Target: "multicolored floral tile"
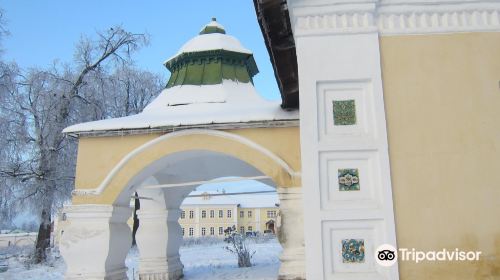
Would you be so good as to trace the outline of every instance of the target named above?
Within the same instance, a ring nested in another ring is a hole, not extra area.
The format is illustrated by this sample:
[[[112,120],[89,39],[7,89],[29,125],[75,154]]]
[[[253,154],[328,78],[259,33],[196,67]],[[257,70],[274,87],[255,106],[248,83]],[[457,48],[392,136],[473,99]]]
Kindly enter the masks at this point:
[[[342,242],[342,255],[343,263],[364,263],[365,259],[365,253],[364,240],[362,239],[344,239],[340,242]]]
[[[338,175],[339,191],[358,191],[360,190],[360,186],[359,173],[358,169],[352,168],[348,168],[350,169],[338,169]]]
[[[357,120],[356,119],[355,100],[334,100],[333,103],[333,109],[334,125],[355,125]]]

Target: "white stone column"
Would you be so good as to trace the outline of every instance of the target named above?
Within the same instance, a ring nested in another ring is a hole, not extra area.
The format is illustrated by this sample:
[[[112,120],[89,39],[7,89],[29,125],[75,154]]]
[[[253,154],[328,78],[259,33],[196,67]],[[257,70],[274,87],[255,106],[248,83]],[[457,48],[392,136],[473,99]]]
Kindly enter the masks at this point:
[[[279,280],[300,280],[305,279],[305,264],[304,241],[303,213],[302,194],[302,188],[294,187],[288,188],[278,188],[277,190],[280,201],[280,213],[277,231],[279,240],[283,248],[283,251],[280,257],[281,265],[279,271]]]
[[[182,232],[178,220],[180,216],[180,211],[179,207],[183,193],[178,190],[146,189],[139,189],[138,192],[141,197],[146,197],[141,202],[140,210],[137,213],[139,221],[139,226],[136,236],[137,245],[140,253],[139,266],[139,279],[144,280],[176,280],[182,278],[183,274],[183,266],[180,260],[179,249],[182,243]],[[170,197],[166,199],[167,191]],[[169,199],[174,199],[175,202],[170,202]]]
[[[176,280],[182,278],[183,274],[183,266],[180,260],[179,249],[182,242],[182,235],[178,220],[180,216],[180,209],[172,209],[142,210],[137,211],[140,225],[136,237],[138,247],[140,252],[139,269],[139,279],[144,280]]]
[[[126,223],[132,213],[132,209],[127,207],[108,205],[75,205],[65,207],[63,210],[68,220],[68,224],[64,227],[60,245],[60,251],[67,265],[67,269],[65,279],[92,280],[120,280],[127,279],[125,261],[126,256],[131,246],[132,240],[130,228]]]

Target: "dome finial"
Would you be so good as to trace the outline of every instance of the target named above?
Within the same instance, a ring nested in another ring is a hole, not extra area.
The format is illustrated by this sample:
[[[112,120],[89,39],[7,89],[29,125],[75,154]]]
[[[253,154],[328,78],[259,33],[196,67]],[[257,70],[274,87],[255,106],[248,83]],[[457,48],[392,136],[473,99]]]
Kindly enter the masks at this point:
[[[203,27],[199,33],[200,35],[207,34],[216,33],[225,34],[225,30],[223,26],[216,21],[216,17],[212,17],[212,20],[207,24]]]

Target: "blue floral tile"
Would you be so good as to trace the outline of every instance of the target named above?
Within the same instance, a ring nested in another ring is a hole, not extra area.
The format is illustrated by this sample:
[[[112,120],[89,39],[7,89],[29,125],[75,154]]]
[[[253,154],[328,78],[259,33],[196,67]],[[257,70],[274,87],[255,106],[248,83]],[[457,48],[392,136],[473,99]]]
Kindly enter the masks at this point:
[[[334,125],[355,125],[357,120],[356,119],[355,100],[334,100],[333,103],[333,111]]]
[[[340,242],[342,242],[342,255],[343,263],[364,263],[365,259],[365,253],[364,240],[362,239],[344,239]]]
[[[338,175],[339,191],[358,191],[360,190],[360,186],[359,173],[358,169],[352,168],[348,168],[350,169],[338,169]]]

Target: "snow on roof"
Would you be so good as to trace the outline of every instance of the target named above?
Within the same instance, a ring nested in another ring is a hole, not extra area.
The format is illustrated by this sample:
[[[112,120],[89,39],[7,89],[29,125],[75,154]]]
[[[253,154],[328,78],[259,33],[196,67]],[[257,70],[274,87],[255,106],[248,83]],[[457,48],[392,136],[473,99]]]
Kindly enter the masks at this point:
[[[251,51],[243,47],[240,41],[233,36],[221,33],[210,33],[206,34],[200,34],[191,39],[182,46],[176,54],[165,61],[165,63],[178,56],[183,53],[198,52],[202,51],[215,50],[224,50],[241,53],[252,54]],[[207,24],[200,29],[203,30],[208,27],[214,27],[225,31],[225,29],[221,24],[214,20],[213,20]]]
[[[184,44],[176,54],[165,61],[165,63],[180,55],[184,53],[196,52],[214,50],[223,50],[241,53],[252,54],[251,51],[243,47],[239,40],[234,37],[230,35],[218,33],[211,33],[209,34],[205,34],[199,35],[193,38]]]
[[[225,80],[222,84],[197,86],[193,85],[185,85],[164,89],[156,99],[144,109],[142,113],[136,115],[124,117],[77,124],[66,128],[63,132],[68,133],[114,130],[141,129],[153,128],[230,123],[239,123],[281,120],[295,120],[299,119],[298,110],[286,111],[280,108],[280,101],[269,101],[262,98],[256,91],[252,83],[242,83],[229,80]]]
[[[62,132],[69,133],[139,129],[218,124],[289,120],[299,120],[298,110],[292,111],[284,111],[279,101],[268,101],[262,98],[256,91],[251,82],[244,83],[231,80],[223,80],[221,84],[207,85],[178,85],[164,89],[156,99],[151,102],[140,114],[124,117],[77,124],[66,128]],[[252,54],[249,50],[245,49],[237,39],[229,35],[218,33],[210,33],[196,36],[185,44],[174,57],[182,53],[221,49],[231,51]],[[204,27],[212,25],[224,29],[221,25],[214,20]]]
[[[181,85],[166,89],[150,104],[144,109],[144,112],[160,111],[164,111],[166,106],[171,106],[202,103],[230,103],[234,104],[238,103],[257,102],[266,102],[256,91],[254,87],[251,83],[245,83],[229,80],[224,80],[222,84],[206,85]]]
[[[239,40],[234,37],[230,35],[218,33],[210,33],[196,36],[183,45],[180,49],[178,53],[195,52],[210,50],[219,50],[219,49],[250,54],[252,54],[251,51],[243,47]]]
[[[222,194],[222,192],[214,191],[194,191],[189,195],[199,195],[208,194],[208,199],[199,196],[197,197],[188,197],[183,201],[182,206],[204,205],[226,205],[233,206],[238,205],[242,208],[267,208],[276,207],[276,204],[279,204],[279,199],[277,193],[262,193],[250,194],[230,195],[228,192],[227,195],[214,196],[210,196],[210,194]]]
[[[213,27],[223,30],[225,30],[224,26],[222,25],[218,22],[217,22],[215,18],[213,18],[210,22],[201,28],[200,31],[201,32],[207,27]]]
[[[207,183],[201,185],[196,188],[197,191],[219,191],[223,190],[227,193],[244,192],[256,192],[271,191],[275,191],[275,188],[264,183],[258,181],[252,180],[242,180],[236,182],[234,181]],[[230,177],[222,177],[218,179],[226,179],[237,178],[239,177],[234,177],[228,176]]]

